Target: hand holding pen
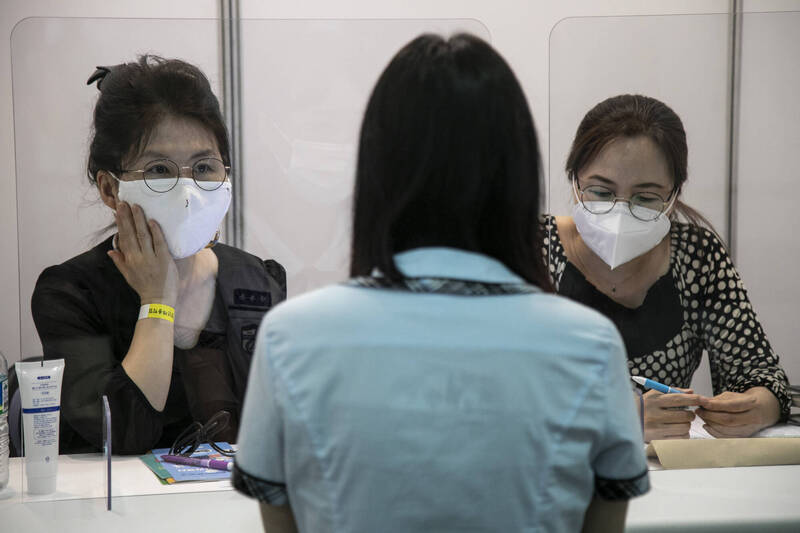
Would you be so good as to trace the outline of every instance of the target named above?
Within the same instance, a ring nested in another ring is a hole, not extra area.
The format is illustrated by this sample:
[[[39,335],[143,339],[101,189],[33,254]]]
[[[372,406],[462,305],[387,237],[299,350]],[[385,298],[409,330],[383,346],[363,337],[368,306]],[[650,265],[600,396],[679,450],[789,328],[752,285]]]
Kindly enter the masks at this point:
[[[655,381],[632,375],[633,380],[649,389],[643,396],[644,404],[644,438],[647,443],[652,440],[688,438],[692,420],[696,417],[694,412],[684,408],[700,405],[700,395],[694,394],[692,389],[686,389],[670,387]]]

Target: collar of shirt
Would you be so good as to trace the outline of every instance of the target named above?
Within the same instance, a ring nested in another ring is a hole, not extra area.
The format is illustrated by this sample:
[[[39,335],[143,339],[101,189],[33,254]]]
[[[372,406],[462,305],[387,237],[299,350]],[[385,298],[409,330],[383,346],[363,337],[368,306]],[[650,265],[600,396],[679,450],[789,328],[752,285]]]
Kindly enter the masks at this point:
[[[434,277],[487,282],[492,283],[526,283],[523,279],[508,269],[504,264],[497,260],[481,254],[452,248],[440,247],[427,247],[409,250],[395,255],[395,261],[398,269],[407,277]]]

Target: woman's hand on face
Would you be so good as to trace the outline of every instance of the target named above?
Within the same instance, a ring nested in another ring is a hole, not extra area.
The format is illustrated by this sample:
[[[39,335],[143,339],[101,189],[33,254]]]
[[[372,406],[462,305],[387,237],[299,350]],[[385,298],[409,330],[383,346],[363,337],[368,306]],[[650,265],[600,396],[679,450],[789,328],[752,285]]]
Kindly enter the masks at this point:
[[[700,396],[696,394],[690,389],[679,389],[685,394],[664,394],[654,390],[650,390],[643,395],[644,405],[644,437],[646,442],[653,440],[688,438],[692,420],[696,417],[694,412],[684,408],[700,405]]]
[[[177,299],[178,285],[178,272],[159,225],[153,220],[146,220],[143,210],[138,205],[130,206],[124,202],[118,202],[116,213],[116,222],[118,229],[117,249],[107,253],[128,283],[139,295],[142,304],[153,303],[162,303],[174,307]]]
[[[742,393],[727,391],[713,397],[701,399],[700,408],[695,412],[707,423],[703,426],[711,435],[717,438],[725,438],[748,437],[760,430],[777,422],[780,415],[780,407],[777,399],[771,391],[764,387],[754,387]]]

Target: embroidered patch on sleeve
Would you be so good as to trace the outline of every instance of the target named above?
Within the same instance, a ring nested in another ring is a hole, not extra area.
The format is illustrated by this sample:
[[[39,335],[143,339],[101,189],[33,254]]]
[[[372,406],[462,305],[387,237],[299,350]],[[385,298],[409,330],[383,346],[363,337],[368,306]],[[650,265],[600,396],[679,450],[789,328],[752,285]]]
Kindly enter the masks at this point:
[[[242,288],[234,289],[234,306],[241,308],[259,310],[266,310],[270,308],[272,304],[271,294],[269,292],[252,290]]]
[[[242,347],[245,352],[252,355],[255,345],[258,326],[257,324],[249,324],[241,327],[241,337]]]

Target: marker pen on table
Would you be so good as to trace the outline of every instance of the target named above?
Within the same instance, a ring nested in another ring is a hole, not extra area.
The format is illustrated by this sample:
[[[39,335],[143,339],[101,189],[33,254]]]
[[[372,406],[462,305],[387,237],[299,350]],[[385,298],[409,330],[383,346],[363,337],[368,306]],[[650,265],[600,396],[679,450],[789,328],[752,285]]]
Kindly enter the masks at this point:
[[[169,455],[164,455],[160,458],[166,462],[206,468],[228,471],[232,471],[233,462],[229,461],[203,458],[189,457]]]
[[[642,377],[638,376],[631,376],[632,380],[641,385],[647,389],[651,389],[667,394],[672,393],[683,394],[687,394],[682,391],[672,388],[659,382]]]

